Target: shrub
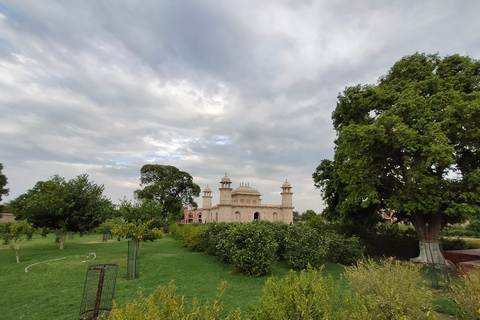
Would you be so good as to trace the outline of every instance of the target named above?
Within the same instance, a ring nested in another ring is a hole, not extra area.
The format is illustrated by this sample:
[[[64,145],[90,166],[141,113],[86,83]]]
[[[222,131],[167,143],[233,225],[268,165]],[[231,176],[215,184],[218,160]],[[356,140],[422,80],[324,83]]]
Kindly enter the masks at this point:
[[[321,215],[316,215],[306,222],[307,225],[315,229],[321,234],[334,232],[338,232],[335,229],[335,223],[332,223],[328,221]]]
[[[327,256],[329,260],[338,263],[345,265],[351,265],[356,264],[359,260],[363,258],[364,253],[365,249],[357,237],[353,236],[348,238],[343,236],[339,234],[332,233],[328,233],[324,235],[324,241],[327,247]]]
[[[269,272],[272,265],[276,258],[276,253],[278,246],[274,233],[269,223],[258,221],[244,224],[239,224],[234,228],[229,231],[225,239],[224,249],[232,263],[234,268],[252,276],[260,276]]]
[[[421,265],[403,264],[391,259],[382,260],[379,265],[371,260],[363,261],[359,262],[356,267],[347,267],[345,274],[350,284],[365,304],[372,319],[436,319],[432,309],[433,299],[431,291],[422,286],[419,286],[421,275]]]
[[[219,288],[219,293],[216,300],[212,303],[209,300],[202,304],[195,298],[192,302],[192,306],[190,311],[186,311],[185,307],[187,304],[183,296],[181,298],[176,292],[176,288],[171,281],[168,287],[160,286],[147,298],[143,298],[140,292],[140,297],[132,302],[128,302],[119,307],[115,304],[107,319],[113,320],[125,320],[148,319],[169,319],[173,320],[188,319],[219,319],[223,309],[222,303],[220,301],[225,289],[225,281]],[[226,318],[231,320],[240,319],[241,314],[238,310],[230,312]]]
[[[459,308],[459,316],[463,319],[480,319],[480,269],[469,270],[469,272],[463,276],[465,282],[461,285],[451,286],[451,292],[453,299]]]
[[[277,250],[276,255],[277,260],[281,260],[284,259],[285,251],[285,246],[286,242],[285,241],[288,231],[289,225],[281,222],[269,222],[270,225],[274,233],[275,241],[277,242],[278,246]]]
[[[476,233],[475,232],[475,220],[473,220],[466,226],[462,225],[457,223],[458,224],[449,225],[444,228],[442,232],[445,236],[454,237],[474,237]]]
[[[201,251],[200,238],[201,231],[202,227],[201,225],[195,225],[187,224],[179,228],[180,239],[179,239],[182,245],[193,251]]]
[[[443,237],[441,238],[442,248],[444,250],[464,250],[468,248],[468,245],[466,241],[460,238],[451,238]]]
[[[219,256],[223,256],[223,247],[219,245],[220,240],[225,239],[227,234],[228,230],[236,226],[236,223],[228,223],[222,222],[218,223],[214,222],[212,223],[208,223],[201,231],[199,238],[199,246],[201,250],[211,255]]]
[[[172,238],[177,239],[175,240],[180,240],[180,235],[179,233],[180,227],[177,223],[173,223],[168,226],[168,232]]]
[[[257,306],[252,307],[251,316],[252,320],[276,319],[369,319],[366,308],[362,304],[360,300],[347,290],[342,290],[340,282],[335,282],[331,276],[327,277],[323,277],[321,271],[308,267],[307,270],[301,270],[299,277],[296,272],[292,270],[285,279],[280,279],[273,277],[268,279],[263,289],[263,294]]]
[[[293,224],[288,226],[288,231],[285,240],[285,250],[284,257],[290,267],[296,269],[304,269],[309,264],[313,267],[319,267],[327,260],[327,254],[326,247],[322,239],[316,230],[304,224]]]

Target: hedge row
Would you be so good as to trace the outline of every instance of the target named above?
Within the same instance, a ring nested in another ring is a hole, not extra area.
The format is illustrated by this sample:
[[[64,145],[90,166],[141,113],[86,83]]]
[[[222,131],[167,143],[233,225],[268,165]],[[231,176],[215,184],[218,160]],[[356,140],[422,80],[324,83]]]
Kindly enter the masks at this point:
[[[315,268],[319,267],[327,261],[331,261],[347,265],[355,264],[363,255],[364,249],[357,237],[348,238],[332,232],[326,232],[322,233],[318,230],[304,224],[293,224],[289,225],[264,221],[255,221],[250,223],[241,224],[237,223],[212,223],[201,225],[172,225],[169,230],[171,235],[191,250],[205,252],[219,257],[222,261],[232,264],[234,268],[253,276],[259,276],[268,273],[273,263],[277,260],[285,260],[292,269],[304,269],[308,264]]]

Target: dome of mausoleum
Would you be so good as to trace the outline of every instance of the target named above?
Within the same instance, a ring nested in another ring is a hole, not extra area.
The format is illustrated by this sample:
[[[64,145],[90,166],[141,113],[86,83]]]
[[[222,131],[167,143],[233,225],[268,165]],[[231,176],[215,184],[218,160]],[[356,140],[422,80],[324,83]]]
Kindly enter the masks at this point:
[[[257,195],[261,195],[259,191],[256,189],[249,186],[245,186],[243,185],[239,187],[232,191],[232,196],[238,194],[242,194]]]

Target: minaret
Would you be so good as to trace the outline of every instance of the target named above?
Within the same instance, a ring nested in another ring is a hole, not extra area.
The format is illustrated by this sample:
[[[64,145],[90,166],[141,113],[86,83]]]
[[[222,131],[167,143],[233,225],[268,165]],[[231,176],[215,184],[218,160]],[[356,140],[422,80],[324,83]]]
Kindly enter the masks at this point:
[[[293,209],[292,197],[293,193],[291,192],[292,186],[286,180],[281,187],[282,191],[281,193],[282,197],[282,207],[287,208],[291,208]]]
[[[208,186],[203,190],[204,194],[202,198],[203,198],[203,208],[206,209],[211,207],[213,195],[212,197],[212,191]]]
[[[231,191],[233,190],[231,187],[231,181],[229,177],[228,177],[226,173],[225,176],[220,180],[221,187],[219,188],[220,192],[220,205],[230,204],[231,202]]]

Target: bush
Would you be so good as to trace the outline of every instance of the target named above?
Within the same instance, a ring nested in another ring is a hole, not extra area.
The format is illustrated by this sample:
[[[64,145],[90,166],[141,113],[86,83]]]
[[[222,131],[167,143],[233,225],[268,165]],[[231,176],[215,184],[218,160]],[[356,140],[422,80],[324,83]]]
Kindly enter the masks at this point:
[[[202,225],[198,225],[186,224],[188,225],[184,225],[179,228],[180,241],[182,245],[193,251],[201,251],[200,238],[201,231],[202,227]]]
[[[254,222],[243,224],[239,224],[235,227],[229,230],[225,239],[224,249],[229,258],[232,263],[234,268],[252,276],[260,276],[269,272],[273,263],[276,259],[276,254],[278,245],[275,239],[275,234],[269,222],[255,221]]]
[[[278,246],[276,254],[277,260],[281,260],[284,259],[285,251],[285,240],[287,236],[289,225],[281,222],[272,222],[270,223],[269,223],[274,233],[275,241],[277,242]]]
[[[168,232],[173,239],[180,240],[180,235],[179,233],[180,227],[177,223],[173,223],[168,226]]]
[[[222,303],[220,301],[225,289],[225,282],[219,288],[219,293],[216,300],[212,303],[208,301],[202,304],[195,298],[192,302],[191,310],[188,312],[185,307],[187,303],[182,295],[181,298],[176,292],[176,288],[171,281],[168,287],[160,286],[147,298],[142,298],[141,293],[139,298],[132,302],[128,302],[119,307],[115,304],[107,319],[113,320],[125,320],[148,319],[169,319],[173,320],[188,319],[219,319],[223,309]],[[241,313],[238,310],[230,312],[226,318],[231,320],[240,319]]]
[[[468,245],[466,241],[460,238],[452,238],[442,237],[441,240],[442,245],[442,249],[445,251],[452,250],[463,250],[468,249]]]
[[[357,237],[353,236],[348,238],[338,234],[330,233],[324,235],[324,241],[327,247],[327,256],[329,260],[338,263],[345,265],[351,265],[356,264],[359,260],[363,258],[365,249]]]
[[[467,274],[463,276],[465,282],[461,285],[451,286],[451,291],[452,297],[455,302],[459,308],[459,316],[463,319],[480,319],[480,269],[476,269],[474,270],[470,270]]]
[[[276,277],[272,277],[268,279],[263,289],[263,294],[259,301],[259,305],[252,307],[251,319],[255,320],[274,319],[370,319],[366,309],[362,304],[360,300],[348,291],[341,288],[340,282],[335,282],[331,276],[324,278],[321,272],[308,267],[307,270],[302,270],[299,276],[292,269],[286,278],[280,280]]]
[[[220,244],[220,240],[225,239],[227,234],[228,230],[236,226],[236,223],[228,223],[222,222],[218,223],[214,222],[212,223],[208,223],[202,230],[199,236],[199,246],[201,250],[211,255],[219,256],[222,260],[225,255],[223,248]]]
[[[328,221],[321,215],[316,215],[306,222],[307,225],[315,229],[321,234],[328,233],[337,232],[336,228],[336,224]]]
[[[431,291],[424,287],[418,285],[421,279],[421,265],[403,264],[391,259],[382,260],[380,265],[371,260],[359,262],[356,267],[347,267],[345,274],[350,284],[365,304],[372,319],[436,319],[432,307],[433,299]]]
[[[284,257],[290,267],[296,269],[305,269],[309,263],[314,268],[320,267],[327,259],[327,253],[325,244],[322,238],[316,230],[304,224],[293,224],[288,226],[288,231],[285,240],[285,250]]]

